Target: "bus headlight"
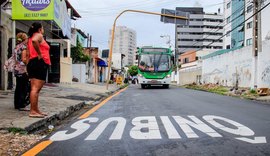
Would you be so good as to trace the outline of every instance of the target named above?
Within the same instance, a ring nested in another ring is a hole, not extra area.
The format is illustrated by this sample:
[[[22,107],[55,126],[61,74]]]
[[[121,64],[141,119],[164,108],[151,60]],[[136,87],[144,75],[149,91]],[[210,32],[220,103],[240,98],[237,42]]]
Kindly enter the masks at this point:
[[[170,74],[166,76],[166,78],[170,78],[172,76]]]
[[[142,74],[138,74],[139,77],[143,77]]]

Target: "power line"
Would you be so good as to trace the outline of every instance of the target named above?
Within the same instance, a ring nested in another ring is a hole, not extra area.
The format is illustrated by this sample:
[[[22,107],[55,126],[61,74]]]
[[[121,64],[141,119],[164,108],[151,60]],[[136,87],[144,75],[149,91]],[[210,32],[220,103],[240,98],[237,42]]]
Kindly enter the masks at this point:
[[[89,16],[93,17],[94,16],[100,16],[98,17],[103,16],[113,16],[118,13],[120,13],[117,11],[127,9],[128,7],[126,8],[118,9],[113,12],[112,13],[112,9],[109,9],[107,12],[95,13],[90,14]],[[176,4],[180,2],[177,0],[175,0],[175,2],[168,3],[166,2],[162,2],[157,5],[161,5],[164,7],[165,6]],[[152,9],[157,7],[151,6],[145,6],[145,4],[143,5],[144,7],[139,8],[142,9]],[[86,11],[85,14],[88,14],[92,12]],[[158,4],[156,3],[152,3],[155,5],[156,5]],[[132,8],[131,6],[129,9]],[[83,12],[82,14],[84,14]],[[168,5],[165,5],[166,4]]]
[[[223,28],[218,28],[219,26],[225,22],[227,21],[225,20],[221,23],[220,23],[217,25],[213,27],[217,27],[217,29],[213,28],[212,29],[211,31],[209,32],[211,32],[214,33],[219,31],[220,30],[226,28],[224,27],[231,23],[237,19],[241,16],[243,15],[241,13],[240,15],[233,19],[225,25],[224,24]],[[239,12],[237,11],[240,11],[245,8],[245,5],[242,6],[242,7],[234,11],[231,15],[231,16],[237,13]],[[203,40],[208,39],[208,38],[210,35],[210,34],[205,37],[201,39]],[[198,41],[196,42],[195,43],[190,46],[193,46],[195,45],[200,42]],[[186,47],[185,49],[180,52],[183,52],[188,49]],[[252,3],[250,0],[249,4],[246,5],[248,5]],[[212,32],[212,30],[216,30],[217,31],[214,31]],[[233,31],[232,30],[230,31],[229,32],[229,33]],[[228,34],[226,32],[226,34],[224,36]],[[242,12],[245,13],[247,12]]]
[[[231,32],[236,29],[247,21],[260,12],[268,6],[270,5],[270,2],[266,4],[266,5],[256,12],[251,16],[245,20],[241,23],[231,30]],[[218,40],[224,37],[226,34],[222,35],[220,38],[216,39]],[[213,40],[212,43],[211,43],[206,46],[209,46],[215,42]],[[201,48],[197,50],[196,51],[196,52],[200,50],[202,50],[202,48]]]

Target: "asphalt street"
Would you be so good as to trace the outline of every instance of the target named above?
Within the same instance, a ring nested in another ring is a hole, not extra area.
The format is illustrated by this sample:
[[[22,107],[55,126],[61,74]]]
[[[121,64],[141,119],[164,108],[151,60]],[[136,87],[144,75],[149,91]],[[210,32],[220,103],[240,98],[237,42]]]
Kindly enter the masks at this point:
[[[224,96],[205,92],[173,87],[169,89],[154,88],[144,89],[134,85],[130,85],[126,90],[111,98],[101,107],[89,116],[78,119],[48,136],[43,140],[50,140],[53,142],[39,153],[40,156],[84,156],[88,155],[99,156],[109,156],[113,155],[118,156],[124,155],[137,156],[145,155],[174,156],[184,155],[191,156],[198,155],[202,156],[217,155],[223,155],[227,156],[238,155],[244,156],[253,155],[270,155],[270,106],[269,104],[232,97]]]

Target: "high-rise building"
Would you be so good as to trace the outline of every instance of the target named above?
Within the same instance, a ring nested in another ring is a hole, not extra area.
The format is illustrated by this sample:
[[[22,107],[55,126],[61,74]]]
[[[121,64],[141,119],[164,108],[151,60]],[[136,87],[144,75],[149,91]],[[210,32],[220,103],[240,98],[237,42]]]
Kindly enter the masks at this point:
[[[137,45],[136,36],[136,32],[133,30],[124,26],[117,26],[115,30],[114,40],[113,53],[112,55],[114,55],[114,53],[120,53],[124,55],[125,56],[123,59],[123,67],[129,65],[133,65],[134,57],[134,52],[136,49]],[[111,31],[110,29],[110,34],[109,43],[110,45],[112,29]]]
[[[184,53],[188,51],[206,50],[211,51],[215,51],[223,48],[223,39],[221,38],[223,34],[223,15],[219,13],[221,12],[211,14],[209,13],[204,13],[203,8],[197,7],[178,7],[177,6],[176,11],[188,12],[190,14],[189,19],[189,24],[187,25],[176,25],[176,42],[175,42],[178,54],[180,53]]]
[[[245,43],[245,39],[248,38],[252,38],[252,32],[250,28],[252,28],[252,19],[248,20],[249,23],[246,28],[244,23],[245,17],[246,17],[250,16],[250,12],[252,12],[252,3],[245,1],[224,0],[224,21],[225,19],[224,26],[224,49],[230,49],[239,47],[243,47]],[[245,13],[245,5],[248,10]],[[244,30],[246,29],[247,31]]]
[[[226,34],[224,37],[224,49],[228,49],[240,47],[244,46],[248,46],[253,44],[253,29],[254,25],[253,21],[254,9],[254,1],[252,0],[237,1],[233,0],[224,0],[224,20],[225,18],[226,22],[224,25],[224,34]],[[261,17],[258,19],[260,22],[258,31],[260,31],[259,40],[266,40],[267,38],[267,34],[269,31],[269,25],[270,21],[268,20],[268,16],[270,12],[270,11],[269,7],[267,7],[257,14]],[[261,8],[262,8],[269,3],[270,3],[270,0],[261,0],[263,1],[258,1],[259,10]]]

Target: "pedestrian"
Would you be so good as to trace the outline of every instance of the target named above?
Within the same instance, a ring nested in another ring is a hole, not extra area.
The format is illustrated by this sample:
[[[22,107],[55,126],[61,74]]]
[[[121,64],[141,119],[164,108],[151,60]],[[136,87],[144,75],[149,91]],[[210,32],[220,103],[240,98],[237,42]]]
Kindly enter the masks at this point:
[[[16,34],[16,46],[14,50],[15,61],[14,74],[16,78],[16,85],[14,97],[14,105],[15,109],[17,109],[21,111],[29,111],[29,109],[25,108],[28,104],[29,106],[29,94],[30,90],[29,79],[27,73],[26,66],[28,62],[29,57],[29,53],[27,49],[27,45],[28,37],[26,33],[21,33],[23,32]]]
[[[28,65],[27,64],[27,69],[31,84],[30,100],[31,104],[30,110],[29,117],[42,118],[43,118],[48,115],[47,114],[40,111],[38,107],[38,104],[39,94],[45,82],[47,75],[48,69],[51,64],[49,52],[50,47],[43,37],[44,30],[42,24],[38,22],[36,22],[32,24],[32,25],[29,29],[29,33],[28,31],[29,36],[28,47],[30,55],[30,59]]]

